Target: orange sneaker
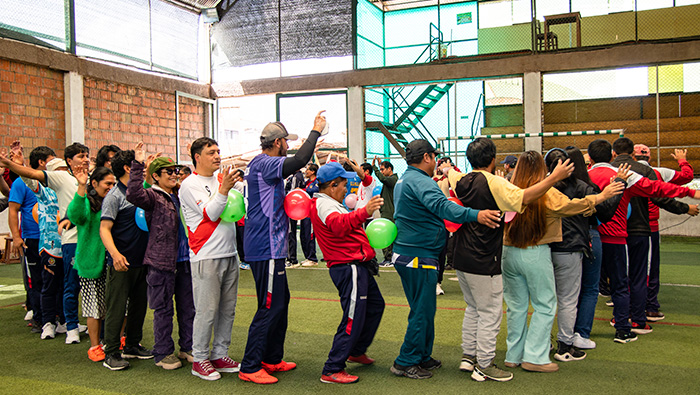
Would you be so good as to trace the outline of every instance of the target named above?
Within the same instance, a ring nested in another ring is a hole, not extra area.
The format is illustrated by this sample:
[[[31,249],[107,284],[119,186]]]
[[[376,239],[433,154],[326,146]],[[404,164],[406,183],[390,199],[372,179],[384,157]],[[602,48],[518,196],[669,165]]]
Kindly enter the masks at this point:
[[[103,349],[101,345],[97,345],[97,346],[90,347],[87,354],[88,354],[89,359],[95,362],[103,361],[105,358],[105,354]]]
[[[359,356],[349,356],[347,360],[349,362],[358,363],[364,365],[368,365],[372,364],[376,361],[365,354],[363,354]]]
[[[297,365],[293,362],[289,362],[281,361],[280,363],[274,364],[269,364],[262,362],[262,366],[264,370],[268,373],[277,372],[284,372],[289,371],[295,369]]]
[[[348,384],[357,382],[360,378],[358,376],[350,375],[344,369],[342,371],[325,375],[325,374],[321,377],[320,381],[324,383]]]
[[[258,371],[253,373],[247,373],[239,372],[239,378],[243,381],[247,381],[252,382],[258,384],[272,384],[278,382],[278,379],[268,374],[263,368]]]

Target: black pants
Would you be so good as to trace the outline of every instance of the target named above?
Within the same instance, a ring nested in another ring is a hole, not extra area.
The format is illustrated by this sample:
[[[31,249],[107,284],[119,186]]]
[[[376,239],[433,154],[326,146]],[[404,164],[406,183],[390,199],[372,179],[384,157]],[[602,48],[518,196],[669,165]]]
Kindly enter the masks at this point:
[[[42,324],[49,322],[55,323],[58,316],[58,323],[65,323],[63,307],[63,296],[64,270],[62,258],[56,258],[43,251],[41,254],[42,279],[43,285],[41,290]]]
[[[106,314],[104,323],[105,345],[105,355],[118,353],[120,344],[120,332],[127,310],[127,299],[128,301],[128,317],[125,329],[126,342],[125,347],[137,347],[142,339],[143,331],[143,325],[147,308],[147,266],[131,267],[125,272],[116,271],[113,266],[107,266],[106,294],[105,298]]]
[[[41,303],[41,291],[43,287],[43,281],[42,277],[43,267],[41,264],[41,260],[38,249],[39,239],[23,239],[26,246],[24,253],[24,265],[26,265],[28,277],[28,284],[29,288],[28,293],[31,308],[33,311],[33,319],[38,323],[43,323]]]

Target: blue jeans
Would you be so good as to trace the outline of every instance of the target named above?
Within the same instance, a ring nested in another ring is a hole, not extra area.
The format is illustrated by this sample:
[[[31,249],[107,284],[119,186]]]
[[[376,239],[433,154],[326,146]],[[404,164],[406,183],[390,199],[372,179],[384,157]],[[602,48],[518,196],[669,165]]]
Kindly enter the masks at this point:
[[[595,229],[590,229],[589,232],[591,240],[592,252],[591,256],[584,256],[582,271],[581,289],[579,297],[578,311],[574,331],[584,338],[590,338],[591,331],[598,299],[600,274],[602,262],[602,245],[599,232]]]
[[[63,307],[67,331],[78,328],[79,319],[78,316],[78,297],[80,289],[79,278],[76,270],[73,265],[77,245],[76,243],[62,244],[62,249],[64,272]]]

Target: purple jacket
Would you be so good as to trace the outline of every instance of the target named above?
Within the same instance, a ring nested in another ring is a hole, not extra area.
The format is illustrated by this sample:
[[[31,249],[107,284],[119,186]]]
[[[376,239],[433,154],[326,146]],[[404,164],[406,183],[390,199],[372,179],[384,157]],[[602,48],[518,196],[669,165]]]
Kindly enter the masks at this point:
[[[170,195],[156,185],[148,189],[144,189],[144,164],[137,161],[132,161],[130,176],[127,186],[126,200],[142,209],[150,215],[148,243],[143,263],[160,270],[175,272],[178,253],[178,239],[179,213]]]

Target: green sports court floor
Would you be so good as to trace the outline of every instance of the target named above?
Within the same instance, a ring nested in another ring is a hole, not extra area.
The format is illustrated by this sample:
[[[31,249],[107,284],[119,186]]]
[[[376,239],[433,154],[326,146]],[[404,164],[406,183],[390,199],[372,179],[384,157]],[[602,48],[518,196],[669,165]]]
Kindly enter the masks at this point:
[[[20,265],[0,266],[0,394],[81,394],[85,393],[144,394],[245,393],[292,394],[303,393],[404,394],[525,393],[549,394],[588,393],[643,393],[690,394],[699,392],[700,376],[700,239],[682,238],[663,238],[662,243],[662,283],[660,301],[667,318],[654,326],[653,334],[640,336],[638,341],[623,345],[612,342],[614,331],[608,324],[612,311],[599,299],[592,338],[599,344],[583,361],[560,363],[560,371],[552,374],[537,374],[514,369],[515,379],[506,383],[472,381],[467,373],[459,372],[461,326],[464,304],[453,272],[448,271],[443,285],[446,295],[438,297],[434,356],[443,361],[443,367],[429,380],[413,380],[392,376],[389,368],[399,349],[405,329],[408,311],[398,275],[393,269],[383,269],[378,281],[387,304],[382,323],[368,354],[378,361],[372,366],[351,366],[348,371],[361,377],[358,383],[346,386],[319,383],[320,373],[341,315],[336,293],[326,269],[294,269],[287,272],[292,296],[284,359],[297,362],[299,366],[295,371],[277,374],[280,380],[276,385],[264,386],[241,382],[234,374],[224,374],[220,381],[207,382],[192,376],[188,365],[176,371],[165,371],[155,366],[152,360],[134,362],[127,371],[112,372],[87,358],[88,338],[84,336],[80,345],[65,345],[63,334],[52,340],[41,341],[38,334],[31,334],[24,320]],[[239,361],[244,350],[248,327],[255,310],[254,284],[250,270],[241,273],[237,312],[229,355]],[[152,346],[152,314],[149,310],[144,329],[143,345]],[[505,318],[498,342],[497,364],[502,365],[505,352]]]

